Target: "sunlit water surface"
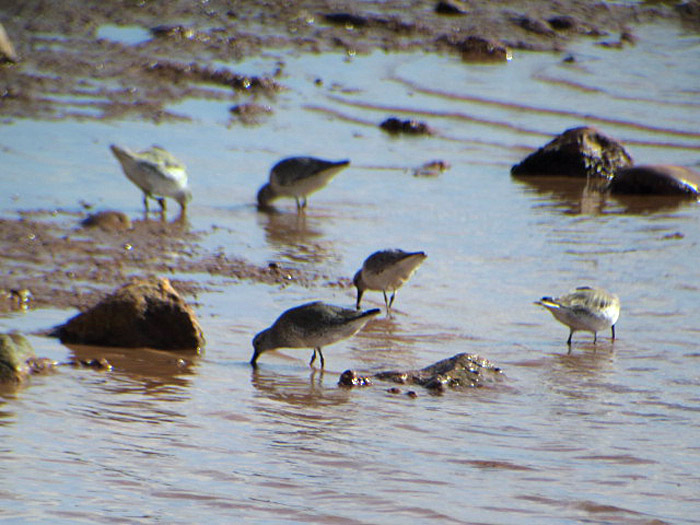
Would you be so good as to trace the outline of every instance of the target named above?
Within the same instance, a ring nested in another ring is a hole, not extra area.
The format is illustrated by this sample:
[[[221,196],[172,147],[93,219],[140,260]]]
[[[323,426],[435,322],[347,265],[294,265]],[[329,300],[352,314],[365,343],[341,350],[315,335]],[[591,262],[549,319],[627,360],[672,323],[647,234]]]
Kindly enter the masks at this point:
[[[351,306],[355,292],[338,287],[278,287],[205,277],[221,290],[197,296],[197,312],[208,341],[205,355],[182,367],[177,355],[104,350],[116,369],[108,373],[65,368],[16,392],[0,392],[0,519],[12,522],[230,522],[235,519],[270,522],[383,523],[440,521],[446,523],[695,522],[700,508],[700,209],[696,203],[620,200],[587,194],[579,182],[527,183],[510,178],[510,166],[566,128],[592,123],[625,144],[637,163],[671,163],[698,168],[700,145],[700,39],[665,25],[640,28],[638,46],[613,51],[583,41],[571,47],[574,63],[562,61],[566,55],[518,53],[509,65],[473,66],[447,56],[373,54],[365,56],[271,54],[246,64],[225,64],[237,72],[269,74],[283,61],[283,91],[259,127],[229,123],[229,102],[192,100],[169,109],[195,118],[192,122],[171,124],[19,121],[3,127],[0,206],[5,217],[20,209],[53,208],[80,211],[82,201],[140,216],[141,196],[123,177],[107,146],[114,141],[138,149],[157,142],[188,164],[194,195],[190,219],[193,230],[209,232],[205,244],[259,264],[274,261],[316,270],[332,280],[351,277],[368,253],[386,246],[425,250],[430,257],[398,295],[394,319],[379,318],[353,339],[327,348],[325,374],[307,367],[310,352],[289,350],[263,355],[257,372],[250,369],[251,338],[287,308],[314,298]],[[340,371],[420,367],[459,352],[477,352],[503,367],[507,380],[491,387],[432,396],[419,388],[417,399],[387,393],[388,384],[347,391],[335,386]],[[306,220],[297,219],[292,202],[281,202],[282,215],[258,214],[253,200],[272,163],[298,153],[353,161],[326,190],[312,196]],[[531,301],[583,284],[598,284],[618,293],[623,304],[614,346],[605,332],[594,347],[589,334],[577,333],[570,356],[564,343],[569,331]],[[0,319],[0,329],[30,332],[64,322],[74,311],[32,310]],[[391,115],[425,121],[438,132],[434,137],[390,137],[376,126]],[[37,353],[58,359],[95,354],[95,349],[67,348],[52,339],[30,337]],[[437,158],[452,166],[436,178],[414,177],[412,169]],[[381,294],[367,293],[366,306],[382,306]]]

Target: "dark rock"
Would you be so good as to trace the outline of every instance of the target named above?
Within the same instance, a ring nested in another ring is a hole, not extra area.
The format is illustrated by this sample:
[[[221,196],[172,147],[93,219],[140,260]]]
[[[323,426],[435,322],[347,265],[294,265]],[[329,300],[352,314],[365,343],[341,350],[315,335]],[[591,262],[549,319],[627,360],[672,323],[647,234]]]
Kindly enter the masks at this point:
[[[610,178],[618,170],[632,165],[632,159],[620,143],[592,127],[580,127],[567,130],[556,138],[527,157],[521,162],[511,168],[511,174],[515,176],[542,175],[586,178],[587,177],[601,177]]]
[[[90,368],[101,371],[110,371],[114,368],[112,366],[106,358],[89,358],[85,359],[75,359],[71,360],[68,364],[74,367],[79,368]]]
[[[560,15],[549,18],[547,21],[551,28],[557,31],[564,31],[575,30],[578,28],[578,24],[575,18],[567,15]]]
[[[29,375],[53,371],[57,363],[47,358],[37,358],[31,345],[27,339],[22,335],[17,333],[10,333],[8,334],[0,334],[0,383],[19,383],[25,380]]]
[[[55,334],[65,343],[120,347],[146,347],[165,350],[197,350],[205,345],[205,341],[200,327],[192,310],[172,287],[169,280],[165,279],[139,279],[118,289],[89,310],[74,317],[56,329]]]
[[[340,386],[350,387],[361,386],[368,386],[372,384],[370,378],[366,376],[361,376],[356,372],[352,370],[345,370],[341,375],[338,382]]]
[[[368,18],[348,13],[332,13],[324,15],[325,20],[330,23],[336,25],[358,27],[362,27],[368,24]]]
[[[450,168],[450,164],[448,162],[440,160],[435,160],[426,163],[417,168],[413,170],[413,175],[417,177],[433,177],[437,176],[445,171]]]
[[[90,228],[96,227],[106,231],[124,231],[132,228],[132,223],[128,216],[122,212],[108,210],[89,215],[89,216],[80,223],[85,227]]]
[[[700,173],[684,167],[668,165],[639,165],[619,170],[613,177],[609,186],[611,193],[625,195],[673,195],[695,197],[700,196]]]
[[[439,14],[446,15],[466,15],[466,10],[455,1],[446,0],[442,0],[436,3],[435,12]]]
[[[433,131],[427,124],[414,120],[401,120],[395,117],[391,117],[380,123],[380,128],[390,133],[395,134],[403,133],[417,135],[432,135]]]
[[[527,31],[543,36],[551,37],[555,35],[555,32],[550,28],[548,24],[541,20],[527,16],[520,16],[513,20],[514,23]]]
[[[475,354],[460,353],[450,358],[442,360],[434,364],[419,370],[409,371],[389,371],[377,373],[374,377],[378,379],[392,381],[402,384],[417,384],[434,391],[443,391],[447,388],[480,386],[487,382],[493,382],[499,380],[502,376],[502,370],[487,360]]]
[[[511,60],[512,56],[512,51],[505,45],[499,41],[476,36],[470,36],[461,40],[456,40],[451,36],[442,36],[437,41],[438,44],[445,44],[450,48],[455,50],[461,54],[462,60],[469,62],[505,62]]]

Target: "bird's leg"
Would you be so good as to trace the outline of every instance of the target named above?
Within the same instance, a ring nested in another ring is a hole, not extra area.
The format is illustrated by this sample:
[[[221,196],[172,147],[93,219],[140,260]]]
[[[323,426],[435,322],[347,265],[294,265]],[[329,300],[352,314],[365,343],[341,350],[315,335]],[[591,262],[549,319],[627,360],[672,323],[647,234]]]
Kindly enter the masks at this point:
[[[612,333],[611,339],[614,340],[615,340],[615,325],[612,325],[611,328],[611,335]]]
[[[321,369],[324,369],[325,367],[325,360],[320,347],[315,350],[317,350],[320,357]]]
[[[356,309],[358,310],[360,309],[361,301],[363,295],[363,291],[359,289],[359,286],[358,289],[356,304]]]
[[[313,366],[313,364],[316,358],[317,350],[315,347],[311,358],[311,359],[309,363],[309,366]]]
[[[573,330],[571,330],[567,341],[567,345],[570,347],[571,347],[572,341]]]
[[[297,211],[298,213],[302,211],[302,207],[301,202],[299,198],[295,196],[296,205]]]
[[[303,196],[302,198],[302,202],[301,206],[302,210],[305,210],[307,206],[307,200],[306,196]]]
[[[388,316],[392,315],[390,313],[391,306],[387,297],[386,291],[384,290],[383,289],[383,294],[386,308],[387,316]]]
[[[143,200],[146,216],[149,212],[148,195],[149,194],[144,192],[143,196]]]
[[[597,340],[597,332],[594,332],[594,345],[596,344]]]
[[[396,295],[396,291],[395,289],[392,293],[389,303],[389,307],[393,306],[393,303]]]

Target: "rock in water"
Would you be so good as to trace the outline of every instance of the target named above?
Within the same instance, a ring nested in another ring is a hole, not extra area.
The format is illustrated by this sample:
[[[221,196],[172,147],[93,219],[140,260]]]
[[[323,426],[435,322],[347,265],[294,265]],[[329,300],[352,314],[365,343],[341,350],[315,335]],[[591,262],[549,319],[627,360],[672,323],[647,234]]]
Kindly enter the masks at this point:
[[[672,195],[694,197],[700,196],[700,174],[690,169],[671,165],[640,165],[623,169],[617,172],[610,182],[610,190],[612,194],[627,195]]]
[[[502,377],[502,370],[494,365],[490,361],[475,354],[461,353],[437,362],[423,369],[403,372],[389,371],[375,374],[376,379],[389,380],[403,384],[418,384],[428,389],[441,391],[448,387],[471,387],[483,385],[484,382],[490,382],[498,380]]]
[[[547,144],[528,156],[521,162],[511,168],[511,174],[515,176],[556,176],[584,178],[589,177],[611,178],[617,170],[633,165],[631,157],[620,143],[592,127],[581,127],[569,129]]]
[[[0,383],[22,383],[29,375],[50,372],[54,370],[56,364],[53,360],[46,358],[37,358],[31,345],[27,339],[22,335],[18,333],[11,333],[7,334],[0,334]]]
[[[34,351],[28,340],[20,334],[16,333],[11,333],[7,334],[0,334],[0,383],[10,381],[14,382],[21,381],[28,374],[29,370],[27,360],[35,357]]]
[[[173,287],[167,278],[162,279],[140,279],[121,287],[90,309],[68,320],[65,324],[58,327],[55,333],[63,343],[85,344],[101,346],[124,347],[146,347],[164,350],[199,350],[206,343],[200,326],[192,310]]]

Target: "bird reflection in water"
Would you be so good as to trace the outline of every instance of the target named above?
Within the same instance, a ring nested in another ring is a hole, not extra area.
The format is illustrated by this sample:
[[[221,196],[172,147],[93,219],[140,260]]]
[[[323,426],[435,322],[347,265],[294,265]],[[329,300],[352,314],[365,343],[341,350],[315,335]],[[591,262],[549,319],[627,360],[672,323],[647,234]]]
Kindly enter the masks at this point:
[[[264,229],[266,242],[272,247],[276,249],[280,257],[297,262],[320,262],[327,261],[329,256],[329,250],[323,243],[318,241],[324,234],[317,228],[320,222],[317,217],[308,217],[303,214],[280,213],[271,213],[259,214],[258,219]]]
[[[339,374],[329,373],[324,374],[323,370],[314,369],[308,373],[293,374],[285,374],[272,370],[267,367],[252,367],[251,382],[257,393],[275,401],[279,401],[296,406],[336,406],[347,402],[347,392],[337,388],[336,385]],[[328,376],[333,387],[325,388],[324,383],[324,376]]]

